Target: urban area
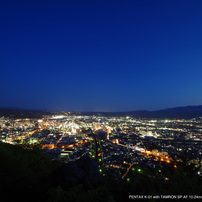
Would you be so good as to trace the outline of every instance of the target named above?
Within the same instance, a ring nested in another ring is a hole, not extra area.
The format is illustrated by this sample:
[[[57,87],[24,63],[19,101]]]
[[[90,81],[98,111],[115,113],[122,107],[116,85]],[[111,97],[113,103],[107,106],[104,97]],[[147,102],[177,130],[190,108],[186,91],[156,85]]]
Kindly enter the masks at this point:
[[[197,168],[201,167],[202,159],[201,140],[202,142],[202,118],[188,120],[182,119],[163,120],[157,119],[146,119],[136,118],[128,116],[122,117],[89,116],[79,115],[73,115],[69,112],[64,115],[55,115],[45,116],[39,119],[13,119],[2,117],[0,119],[0,141],[11,144],[18,144],[26,148],[30,149],[36,146],[40,147],[44,153],[46,153],[54,160],[59,160],[65,162],[75,161],[86,155],[96,159],[99,165],[99,171],[104,175],[110,174],[115,178],[131,180],[127,176],[130,169],[139,172],[144,172],[142,168],[155,170],[160,173],[165,165],[171,165],[176,169],[182,158],[178,159],[180,155],[186,155],[187,159],[187,164],[193,164]],[[201,175],[201,169],[196,169],[196,175]],[[166,178],[163,180],[170,180]]]

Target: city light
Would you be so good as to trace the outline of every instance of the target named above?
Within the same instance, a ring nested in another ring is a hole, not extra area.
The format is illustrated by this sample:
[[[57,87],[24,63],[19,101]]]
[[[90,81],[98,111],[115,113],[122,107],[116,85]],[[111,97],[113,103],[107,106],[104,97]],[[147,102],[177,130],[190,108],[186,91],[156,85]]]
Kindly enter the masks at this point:
[[[12,120],[0,118],[0,141],[11,144],[18,144],[25,148],[32,148],[32,146],[37,145],[53,158],[65,162],[75,161],[86,154],[94,159],[98,159],[98,163],[102,165],[106,169],[114,169],[114,176],[117,172],[123,180],[126,177],[130,176],[130,170],[134,172],[135,170],[139,173],[143,174],[143,167],[156,169],[159,174],[163,175],[162,168],[168,163],[176,169],[179,167],[171,162],[174,162],[168,152],[179,153],[186,149],[193,153],[196,151],[201,155],[201,148],[199,143],[201,128],[201,119],[196,122],[192,121],[172,120],[163,121],[159,120],[141,120],[130,117],[119,117],[75,116],[71,114],[65,115],[51,116],[41,119],[20,119]],[[198,167],[201,162],[196,158],[191,161]],[[189,128],[190,125],[190,131],[186,130],[186,135],[181,139],[182,131],[185,135],[184,128]],[[178,138],[176,147],[176,142],[173,137]],[[181,161],[181,159],[175,159],[175,161]],[[183,144],[185,140],[188,144]],[[102,168],[98,170],[102,173]]]

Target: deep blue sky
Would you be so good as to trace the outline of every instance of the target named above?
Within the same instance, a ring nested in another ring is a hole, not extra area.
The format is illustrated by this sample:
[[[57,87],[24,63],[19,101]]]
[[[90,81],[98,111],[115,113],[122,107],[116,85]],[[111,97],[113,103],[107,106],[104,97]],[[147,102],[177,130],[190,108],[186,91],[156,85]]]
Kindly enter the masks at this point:
[[[132,0],[112,1],[108,0],[80,1],[73,0],[69,1],[29,1],[13,1],[7,0],[0,2],[0,107],[15,107],[29,109],[43,109],[85,111],[123,111],[144,109],[153,110],[178,106],[193,105],[202,105],[202,0]]]

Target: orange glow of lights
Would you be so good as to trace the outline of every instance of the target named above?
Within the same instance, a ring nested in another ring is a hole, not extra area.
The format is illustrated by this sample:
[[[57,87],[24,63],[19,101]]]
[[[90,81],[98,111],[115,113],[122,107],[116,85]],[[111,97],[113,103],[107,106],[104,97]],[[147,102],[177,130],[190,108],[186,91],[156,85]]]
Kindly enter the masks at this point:
[[[74,147],[74,145],[72,144],[67,146],[69,147],[68,148]]]
[[[43,148],[47,148],[51,149],[55,148],[54,144],[44,144],[46,145],[42,145],[42,150]]]

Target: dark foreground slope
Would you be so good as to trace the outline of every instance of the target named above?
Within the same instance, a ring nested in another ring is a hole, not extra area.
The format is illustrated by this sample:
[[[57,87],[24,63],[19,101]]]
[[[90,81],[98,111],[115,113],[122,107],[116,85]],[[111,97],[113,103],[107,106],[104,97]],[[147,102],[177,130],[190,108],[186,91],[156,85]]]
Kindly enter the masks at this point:
[[[21,147],[16,145],[11,145],[0,142],[0,197],[0,201],[22,201],[31,200],[34,196],[34,187],[37,182],[44,177],[49,175],[52,171],[60,165],[60,163],[51,161],[46,155],[42,154],[40,149],[36,148],[32,150],[30,149],[25,150]]]
[[[6,202],[21,201],[51,201],[85,202],[91,201],[95,202],[106,201],[110,202],[117,201],[127,201],[130,195],[135,195],[148,194],[152,195],[171,194],[200,195],[202,188],[201,179],[190,170],[185,165],[174,170],[171,165],[161,170],[160,174],[158,170],[150,170],[136,166],[132,169],[130,171],[125,179],[115,180],[113,176],[115,172],[107,172],[105,177],[101,177],[98,170],[98,166],[94,159],[87,157],[81,158],[80,160],[66,164],[52,161],[38,149],[30,150],[23,150],[21,147],[0,143],[0,159],[1,163],[0,170],[0,201]]]

